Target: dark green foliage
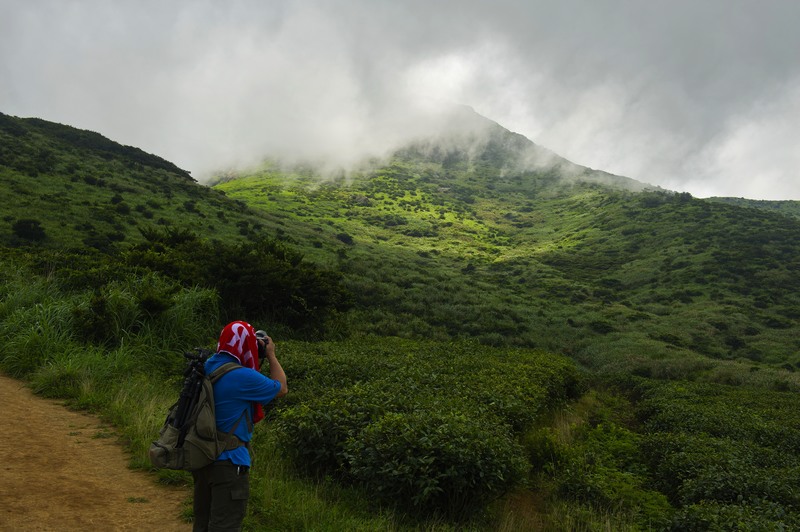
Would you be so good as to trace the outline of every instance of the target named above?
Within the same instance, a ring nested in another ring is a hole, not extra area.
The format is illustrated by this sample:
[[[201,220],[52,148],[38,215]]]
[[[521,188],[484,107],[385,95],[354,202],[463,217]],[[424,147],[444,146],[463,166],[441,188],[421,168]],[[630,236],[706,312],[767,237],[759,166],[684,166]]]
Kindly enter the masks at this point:
[[[527,441],[528,447],[540,461],[542,471],[551,476],[561,497],[577,501],[599,509],[615,509],[628,515],[644,529],[660,529],[669,524],[673,510],[666,496],[653,488],[649,474],[641,452],[641,435],[609,421],[595,425],[584,425],[576,435],[576,439],[570,446],[558,443],[549,431],[540,429]]]
[[[800,403],[797,394],[717,385],[683,384],[648,384],[639,409],[647,431],[642,447],[644,459],[651,471],[654,486],[668,496],[672,503],[681,508],[674,525],[678,529],[703,529],[707,526],[725,528],[743,526],[748,529],[790,529],[800,521],[800,496],[796,490],[800,477],[800,422],[797,414]]]
[[[288,358],[284,367],[293,377],[293,396],[289,405],[278,410],[277,423],[281,429],[286,450],[300,467],[318,474],[332,474],[365,488],[380,501],[417,514],[444,513],[454,517],[479,510],[485,504],[518,484],[528,467],[517,438],[546,412],[580,392],[575,367],[564,359],[535,352],[479,349],[473,344],[444,344],[381,340],[370,341],[316,345],[308,352]]]
[[[44,370],[40,370],[37,376],[37,380],[34,391],[44,397],[56,399],[67,399],[72,400],[77,399],[80,395],[81,382],[83,378],[82,372],[75,368],[60,368],[56,371],[51,365],[50,371]]]
[[[777,201],[755,200],[742,198],[718,197],[708,198],[709,201],[728,204],[780,213],[800,219],[800,201],[796,200]]]
[[[704,501],[689,506],[681,510],[675,518],[671,529],[677,531],[740,530],[795,530],[800,528],[800,518],[795,514],[790,516],[781,506],[767,501],[756,500],[733,504],[721,504],[715,501]]]
[[[296,331],[311,334],[322,333],[336,313],[347,308],[349,298],[342,286],[339,273],[322,269],[304,260],[300,253],[275,240],[259,239],[250,242],[228,243],[204,241],[188,230],[166,230],[144,229],[143,234],[149,240],[130,249],[124,257],[129,264],[154,270],[180,281],[187,286],[197,285],[216,289],[220,295],[223,314],[230,317],[241,316],[287,325]]]
[[[127,335],[136,334],[150,321],[158,319],[162,313],[174,304],[173,298],[180,288],[177,284],[159,278],[153,275],[149,275],[141,279],[130,278],[122,282],[110,282],[94,292],[88,300],[82,302],[73,309],[74,325],[80,337],[107,347],[119,346]]]
[[[526,466],[518,446],[509,435],[499,431],[488,430],[482,421],[461,414],[426,411],[406,413],[388,413],[365,427],[356,438],[349,439],[344,447],[349,476],[380,500],[421,514],[444,513],[453,518],[463,518],[483,507],[486,503],[507,491],[524,477]]]
[[[349,235],[346,233],[340,233],[336,235],[337,239],[346,244],[351,245],[354,243],[353,237]]]
[[[705,433],[711,436],[752,442],[784,452],[800,455],[800,417],[791,415],[800,409],[800,398],[794,393],[735,387],[716,384],[677,383],[654,386],[647,391],[644,399],[639,406],[641,416],[650,432],[665,432]]]
[[[137,164],[165,170],[181,175],[185,178],[191,179],[189,173],[161,158],[147,153],[134,147],[120,145],[94,132],[78,129],[68,126],[34,118],[17,121],[7,115],[2,115],[3,120],[0,124],[0,128],[9,128],[14,136],[21,136],[19,131],[27,126],[33,132],[51,136],[73,147],[95,153],[105,159],[109,159],[118,157],[131,164]],[[46,167],[53,167],[55,159],[54,155],[49,151],[50,163],[45,162]],[[45,167],[42,171],[51,169]]]
[[[36,119],[22,119],[0,114],[0,187],[4,192],[4,212],[14,219],[36,219],[48,238],[40,241],[41,246],[53,249],[83,245],[109,253],[119,252],[123,241],[142,241],[136,224],[142,219],[156,219],[165,226],[207,232],[209,238],[220,238],[232,242],[242,240],[239,223],[248,223],[247,237],[263,237],[262,228],[253,211],[195,182],[187,172],[160,158],[132,147],[120,145],[98,134]],[[0,226],[0,244],[15,244],[31,242],[14,238],[10,226]],[[213,225],[208,222],[212,217],[217,221]]]
[[[33,257],[29,256],[19,260],[29,262],[34,271],[42,275],[55,277],[60,287],[70,290],[96,290],[135,271],[96,248],[92,249],[86,247],[77,249],[41,250]]]
[[[39,277],[27,268],[1,285],[5,299],[0,308],[0,337],[3,341],[4,350],[0,359],[0,367],[14,376],[39,375],[39,384],[65,397],[73,397],[86,372],[92,372],[92,367],[78,367],[79,360],[114,351],[123,353],[123,367],[133,371],[160,376],[181,371],[183,361],[179,354],[189,346],[204,345],[208,340],[208,335],[218,332],[218,306],[215,292],[183,287],[154,273],[141,275],[127,273],[94,289],[64,289],[57,276]]]
[[[46,236],[45,232],[41,225],[40,221],[32,219],[22,219],[12,223],[12,231],[14,235],[22,241],[37,242],[44,240]]]

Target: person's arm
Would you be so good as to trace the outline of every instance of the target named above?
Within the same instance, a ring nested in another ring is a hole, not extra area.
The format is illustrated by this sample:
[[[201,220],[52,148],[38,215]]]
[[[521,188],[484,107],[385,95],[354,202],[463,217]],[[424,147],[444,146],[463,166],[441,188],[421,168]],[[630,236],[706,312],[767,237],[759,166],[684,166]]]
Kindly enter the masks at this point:
[[[281,386],[280,390],[276,396],[277,397],[285,396],[288,392],[288,387],[286,375],[275,354],[275,345],[271,338],[267,336],[267,341],[265,349],[267,361],[269,365],[269,378],[279,382]]]

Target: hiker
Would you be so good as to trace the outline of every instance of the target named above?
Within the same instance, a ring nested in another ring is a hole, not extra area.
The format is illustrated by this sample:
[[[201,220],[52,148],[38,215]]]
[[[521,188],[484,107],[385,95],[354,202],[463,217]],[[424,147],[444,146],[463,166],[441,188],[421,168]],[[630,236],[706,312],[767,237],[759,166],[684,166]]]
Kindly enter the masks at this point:
[[[224,374],[213,386],[217,425],[218,429],[225,432],[232,431],[241,442],[241,446],[222,452],[214,463],[192,472],[194,480],[194,531],[240,530],[246,511],[249,494],[249,469],[251,465],[250,444],[254,424],[264,418],[263,405],[288,392],[286,375],[276,357],[274,342],[262,331],[255,331],[251,325],[243,321],[235,321],[225,326],[220,335],[216,351],[205,363],[205,369],[208,374],[227,362],[237,362],[245,367]],[[260,373],[259,351],[269,364],[269,377]]]

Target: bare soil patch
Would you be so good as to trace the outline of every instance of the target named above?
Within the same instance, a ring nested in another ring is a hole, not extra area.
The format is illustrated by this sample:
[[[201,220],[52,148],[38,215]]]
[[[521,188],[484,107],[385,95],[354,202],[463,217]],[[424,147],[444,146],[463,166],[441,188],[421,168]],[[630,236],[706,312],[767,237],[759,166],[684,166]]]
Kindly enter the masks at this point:
[[[191,526],[181,520],[180,514],[190,494],[188,489],[160,486],[150,474],[128,468],[129,458],[111,427],[94,416],[69,410],[60,402],[36,397],[23,382],[0,375],[0,409],[3,429],[0,439],[0,531],[63,531],[67,530],[182,531],[190,530]]]

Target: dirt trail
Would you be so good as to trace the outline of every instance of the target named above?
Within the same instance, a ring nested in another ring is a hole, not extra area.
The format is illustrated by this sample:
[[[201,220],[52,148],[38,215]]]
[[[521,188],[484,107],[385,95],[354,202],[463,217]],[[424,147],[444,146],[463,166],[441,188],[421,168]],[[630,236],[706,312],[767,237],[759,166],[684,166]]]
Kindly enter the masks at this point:
[[[110,426],[95,417],[68,410],[59,402],[35,397],[23,382],[0,375],[0,512],[0,531],[122,530],[127,531],[185,531],[191,528],[178,517],[189,494],[186,489],[159,486],[151,475],[128,469],[128,457],[118,442]]]

